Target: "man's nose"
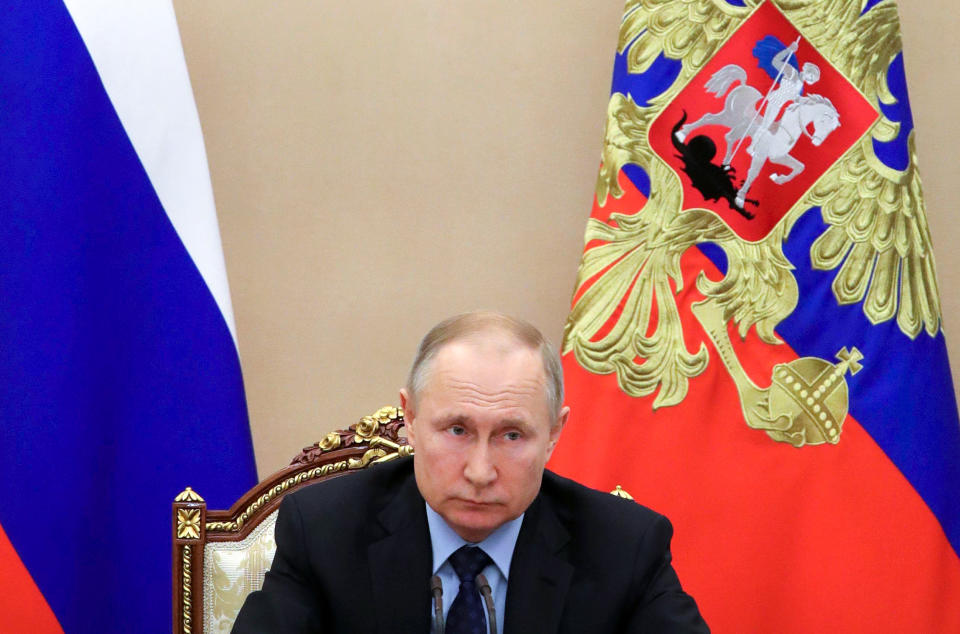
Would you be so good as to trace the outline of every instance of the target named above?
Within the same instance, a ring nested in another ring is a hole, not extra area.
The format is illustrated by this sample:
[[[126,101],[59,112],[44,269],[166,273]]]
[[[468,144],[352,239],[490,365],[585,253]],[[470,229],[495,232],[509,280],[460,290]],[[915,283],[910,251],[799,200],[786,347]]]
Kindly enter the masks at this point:
[[[464,475],[467,480],[476,487],[483,487],[492,483],[497,478],[497,472],[491,454],[489,446],[486,442],[477,442],[470,448],[464,470]]]

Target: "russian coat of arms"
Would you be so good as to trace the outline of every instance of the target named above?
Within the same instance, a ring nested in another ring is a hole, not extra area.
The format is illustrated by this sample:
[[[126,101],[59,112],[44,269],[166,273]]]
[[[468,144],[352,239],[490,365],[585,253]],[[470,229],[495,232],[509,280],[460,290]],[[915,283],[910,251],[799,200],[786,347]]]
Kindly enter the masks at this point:
[[[818,206],[828,228],[809,247],[813,268],[836,272],[831,289],[838,304],[860,304],[872,324],[895,319],[905,336],[936,335],[940,327],[940,308],[933,260],[910,136],[910,162],[904,169],[893,169],[877,158],[873,144],[896,138],[900,124],[886,119],[879,105],[895,101],[887,85],[887,72],[901,48],[894,3],[850,0],[747,0],[736,5],[720,0],[636,0],[628,3],[618,46],[630,73],[644,73],[663,57],[682,62],[675,80],[661,93],[640,104],[629,94],[614,92],[610,102],[596,195],[598,206],[623,194],[619,179],[625,166],[639,166],[649,179],[649,195],[637,211],[590,219],[574,304],[564,335],[564,352],[573,351],[582,367],[599,374],[615,373],[621,390],[634,397],[655,394],[654,408],[675,405],[685,398],[689,382],[704,371],[711,359],[704,341],[691,353],[676,299],[683,284],[679,259],[692,246],[710,242],[722,249],[728,266],[721,280],[700,276],[695,285],[703,297],[691,310],[736,384],[746,424],[795,447],[839,442],[849,398],[845,374],[860,371],[862,357],[855,347],[838,351],[836,362],[809,356],[773,368],[768,387],[759,387],[745,372],[730,338],[754,330],[764,343],[779,344],[774,328],[797,308],[798,287],[782,248],[792,226],[806,212]]]

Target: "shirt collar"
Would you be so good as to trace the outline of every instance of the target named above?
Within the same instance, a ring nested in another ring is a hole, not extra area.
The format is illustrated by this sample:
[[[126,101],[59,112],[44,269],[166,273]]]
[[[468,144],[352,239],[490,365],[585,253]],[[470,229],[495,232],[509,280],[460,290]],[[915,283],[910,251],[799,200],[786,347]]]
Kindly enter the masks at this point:
[[[458,535],[445,521],[438,513],[425,503],[428,524],[432,546],[433,562],[433,575],[444,564],[451,554],[464,545],[471,545],[481,547],[487,554],[498,568],[505,579],[507,579],[514,550],[521,526],[524,514],[503,524],[481,542],[477,543],[468,542]]]

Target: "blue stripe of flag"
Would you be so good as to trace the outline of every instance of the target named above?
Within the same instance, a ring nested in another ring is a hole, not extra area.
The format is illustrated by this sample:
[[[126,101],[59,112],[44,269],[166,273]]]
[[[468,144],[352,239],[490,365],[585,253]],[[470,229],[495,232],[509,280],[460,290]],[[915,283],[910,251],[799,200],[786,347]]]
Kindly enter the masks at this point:
[[[220,311],[166,215],[114,111],[76,28],[62,2],[39,1],[7,5],[0,16],[0,143],[0,347],[0,523],[66,631],[169,631],[171,608],[171,501],[187,485],[193,486],[214,507],[227,507],[257,480],[237,351]]]

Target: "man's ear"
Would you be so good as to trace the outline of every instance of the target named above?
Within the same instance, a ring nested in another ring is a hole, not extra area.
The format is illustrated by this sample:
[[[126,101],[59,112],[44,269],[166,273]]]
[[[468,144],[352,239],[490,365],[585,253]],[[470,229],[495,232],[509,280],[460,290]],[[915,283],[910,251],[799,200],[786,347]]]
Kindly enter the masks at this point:
[[[404,426],[406,430],[407,439],[410,446],[415,448],[415,439],[414,422],[415,414],[412,407],[412,399],[410,398],[406,388],[402,388],[399,393],[401,407],[404,413]]]
[[[562,430],[568,418],[571,409],[567,406],[564,406],[561,410],[556,422],[551,429],[550,432],[547,457],[549,459],[555,446],[559,439]]]

